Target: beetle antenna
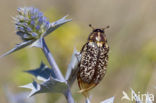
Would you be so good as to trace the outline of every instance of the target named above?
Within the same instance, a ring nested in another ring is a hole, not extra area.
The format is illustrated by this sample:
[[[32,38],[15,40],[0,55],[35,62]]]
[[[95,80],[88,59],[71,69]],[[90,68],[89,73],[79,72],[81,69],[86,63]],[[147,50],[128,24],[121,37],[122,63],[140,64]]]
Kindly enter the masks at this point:
[[[90,27],[94,30],[95,29],[90,23],[89,26]]]
[[[102,28],[103,32],[106,28],[107,29],[111,27],[109,25],[104,28]]]
[[[104,28],[102,28],[103,32],[106,28],[107,29],[111,27],[109,25]]]

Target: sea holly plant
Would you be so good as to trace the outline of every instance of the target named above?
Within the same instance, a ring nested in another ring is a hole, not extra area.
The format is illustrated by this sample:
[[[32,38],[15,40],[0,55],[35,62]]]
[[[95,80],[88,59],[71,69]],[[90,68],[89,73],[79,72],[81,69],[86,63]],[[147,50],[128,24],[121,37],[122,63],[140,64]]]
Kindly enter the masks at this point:
[[[26,85],[20,87],[31,89],[31,92],[29,93],[29,97],[39,93],[62,93],[66,98],[68,103],[74,103],[74,100],[70,89],[76,78],[76,77],[78,70],[78,64],[81,57],[80,53],[74,49],[74,51],[71,60],[67,69],[67,72],[65,78],[64,77],[61,72],[51,53],[48,48],[46,43],[44,39],[44,37],[51,33],[59,27],[68,22],[72,20],[70,19],[66,19],[67,15],[62,18],[54,22],[50,23],[46,17],[37,8],[29,7],[25,7],[21,8],[17,9],[18,14],[17,16],[13,18],[15,22],[16,30],[16,34],[24,41],[18,44],[14,48],[7,52],[2,55],[1,57],[8,55],[27,46],[40,48],[43,52],[47,59],[51,67],[46,66],[42,61],[39,67],[37,69],[25,71],[26,72],[36,77],[36,79],[42,81],[39,83],[34,80],[33,82]],[[109,99],[102,102],[100,103],[113,103],[114,99],[114,97]],[[86,103],[90,103],[90,99],[86,100]]]
[[[65,16],[57,21],[50,23],[47,18],[43,15],[44,14],[37,9],[38,8],[29,7],[25,7],[23,8],[19,8],[17,9],[18,15],[15,17],[13,17],[15,23],[16,29],[17,30],[16,33],[23,41],[23,42],[16,45],[15,48],[14,48],[7,52],[2,55],[1,57],[8,55],[29,45],[40,39],[43,39],[44,36],[46,36],[55,30],[60,26],[72,20],[70,19],[66,19],[67,16]]]

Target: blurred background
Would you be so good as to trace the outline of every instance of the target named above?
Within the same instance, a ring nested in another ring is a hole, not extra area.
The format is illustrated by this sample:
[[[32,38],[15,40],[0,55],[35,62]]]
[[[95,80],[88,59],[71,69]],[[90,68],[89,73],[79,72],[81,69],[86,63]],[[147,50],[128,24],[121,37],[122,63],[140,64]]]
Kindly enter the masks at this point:
[[[145,93],[149,93],[156,94],[156,25],[156,0],[0,0],[0,32],[0,55],[12,48],[21,41],[15,32],[15,27],[13,21],[11,17],[16,16],[17,12],[16,11],[17,7],[32,6],[40,9],[44,14],[51,22],[56,20],[68,14],[73,20],[72,22],[66,24],[58,29],[50,35],[46,37],[46,40],[50,49],[63,73],[64,75],[72,54],[74,47],[81,51],[81,48],[86,41],[88,36],[92,29],[88,27],[88,24],[92,24],[95,28],[100,27],[101,28],[110,25],[111,28],[106,30],[108,41],[110,47],[108,69],[107,73],[105,77],[99,85],[91,91],[92,99],[92,103],[97,103],[110,97],[115,96],[115,103],[130,103],[126,100],[121,100],[122,95],[122,91],[124,91],[131,95],[130,88],[133,88],[136,92]],[[0,60],[0,103],[10,103],[6,95],[6,90],[3,88],[7,85],[11,92],[16,93],[24,92],[29,90],[18,88],[18,86],[26,84],[32,81],[34,77],[30,75],[23,72],[23,71],[37,68],[40,64],[41,60],[48,65],[49,65],[41,50],[36,48],[25,48],[1,59]],[[62,95],[58,94],[40,94],[34,96],[36,100],[36,103],[65,103],[65,99]],[[79,90],[76,81],[72,88],[73,97],[74,97],[77,103],[84,103],[84,97],[76,92]]]

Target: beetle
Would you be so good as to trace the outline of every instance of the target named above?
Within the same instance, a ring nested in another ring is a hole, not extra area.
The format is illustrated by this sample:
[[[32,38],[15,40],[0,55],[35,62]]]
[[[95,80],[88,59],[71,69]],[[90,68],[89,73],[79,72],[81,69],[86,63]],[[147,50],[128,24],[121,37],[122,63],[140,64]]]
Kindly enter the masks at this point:
[[[100,82],[104,76],[106,72],[108,60],[109,47],[107,41],[106,35],[104,30],[110,27],[108,26],[104,28],[97,28],[95,29],[91,24],[89,25],[92,29],[92,31],[89,36],[87,41],[83,46],[80,53],[81,55],[81,59],[78,66],[79,70],[77,74],[77,79],[80,90],[79,92],[83,94],[86,97],[88,97],[88,91],[95,87],[96,85],[100,83]]]

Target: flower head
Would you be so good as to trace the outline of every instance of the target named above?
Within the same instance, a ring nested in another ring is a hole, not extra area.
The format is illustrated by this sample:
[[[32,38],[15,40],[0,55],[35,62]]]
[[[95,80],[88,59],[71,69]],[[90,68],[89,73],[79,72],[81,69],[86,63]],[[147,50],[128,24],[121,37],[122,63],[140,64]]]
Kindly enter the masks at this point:
[[[0,56],[1,59],[2,57],[10,54],[25,47],[29,45],[31,45],[32,48],[33,46],[42,48],[41,43],[42,38],[46,36],[54,31],[59,27],[68,22],[72,20],[70,19],[66,19],[67,16],[65,16],[58,20],[51,23],[47,20],[47,18],[42,15],[44,14],[37,9],[38,8],[29,7],[25,7],[23,8],[19,8],[17,9],[18,15],[14,18],[15,22],[16,30],[17,30],[16,34],[20,36],[23,41],[22,43],[17,44],[14,48]]]
[[[18,14],[15,19],[15,23],[17,31],[17,33],[16,31],[17,35],[19,35],[23,41],[26,41],[34,39],[35,40],[39,38],[40,38],[41,34],[45,33],[49,28],[50,27],[50,23],[47,19],[47,18],[42,15],[44,14],[37,9],[38,8],[29,7],[25,7],[23,8],[18,8],[17,10]]]

